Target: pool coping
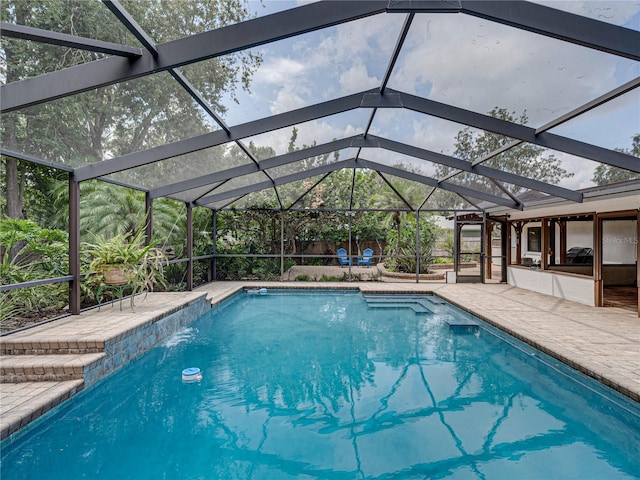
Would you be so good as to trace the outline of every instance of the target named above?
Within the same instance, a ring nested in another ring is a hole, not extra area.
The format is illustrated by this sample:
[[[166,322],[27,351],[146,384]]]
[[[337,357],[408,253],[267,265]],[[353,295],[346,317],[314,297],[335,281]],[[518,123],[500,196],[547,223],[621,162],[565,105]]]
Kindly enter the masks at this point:
[[[215,282],[198,288],[191,292],[150,294],[150,299],[136,305],[136,311],[103,308],[101,312],[93,311],[36,327],[31,330],[16,332],[16,337],[27,338],[43,330],[51,334],[62,324],[80,327],[89,323],[104,325],[104,331],[95,335],[92,345],[109,344],[135,334],[145,335],[144,327],[155,324],[160,319],[181,311],[189,305],[204,299],[208,309],[220,304],[242,290],[260,288],[300,290],[350,290],[364,293],[433,294],[480,319],[624,395],[630,399],[640,403],[640,321],[631,313],[622,309],[598,309],[501,284],[484,285],[470,284],[390,284],[374,282],[356,282],[345,284],[326,282]],[[105,369],[96,369],[90,378],[70,378],[65,382],[53,382],[46,388],[45,382],[0,383],[0,397],[4,400],[10,397],[17,403],[9,410],[2,407],[0,441],[10,440],[27,425],[91,384],[99,380],[158,343],[173,331],[164,331],[145,343],[144,349],[134,349],[133,353]],[[594,354],[594,348],[604,343],[593,337],[591,344],[584,338],[604,332],[615,337],[614,330],[621,325],[630,326],[629,333],[614,338],[618,343],[606,344]],[[507,320],[505,316],[519,308],[531,316]],[[621,361],[614,360],[623,353],[629,360],[628,368],[622,372]],[[1,338],[0,345],[12,340],[12,334]],[[580,327],[584,331],[579,335],[567,335],[567,329],[575,333]],[[538,332],[530,328],[531,323],[547,330]],[[183,319],[171,328],[188,325]],[[69,338],[59,338],[59,342],[69,344]],[[570,327],[562,326],[561,321],[572,322]],[[603,330],[600,324],[605,324],[610,331]],[[562,331],[558,339],[554,338],[558,331]],[[55,341],[50,337],[49,344],[54,345]],[[13,398],[22,395],[22,400]]]

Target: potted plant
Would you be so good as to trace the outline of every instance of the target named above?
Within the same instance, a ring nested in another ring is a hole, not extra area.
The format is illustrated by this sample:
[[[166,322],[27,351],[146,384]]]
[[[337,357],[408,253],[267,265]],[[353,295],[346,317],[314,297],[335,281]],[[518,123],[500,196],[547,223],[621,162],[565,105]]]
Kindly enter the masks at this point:
[[[95,236],[94,243],[85,243],[83,250],[90,256],[89,272],[102,277],[100,282],[110,286],[121,287],[127,286],[131,288],[131,306],[134,307],[134,299],[135,295],[144,291],[153,291],[154,284],[166,285],[163,272],[164,265],[167,260],[166,256],[160,248],[155,247],[155,242],[145,246],[144,231],[140,230],[135,236],[123,234],[114,236],[108,239]]]

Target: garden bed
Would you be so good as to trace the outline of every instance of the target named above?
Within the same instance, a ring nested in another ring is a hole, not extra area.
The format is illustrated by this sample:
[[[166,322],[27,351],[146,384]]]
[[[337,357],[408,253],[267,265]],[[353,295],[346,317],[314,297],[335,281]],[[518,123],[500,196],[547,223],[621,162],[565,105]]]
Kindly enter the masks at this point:
[[[3,320],[0,324],[0,336],[8,333],[26,328],[28,328],[63,317],[70,315],[67,309],[52,309],[54,310],[36,311]]]
[[[392,272],[387,270],[382,263],[381,263],[376,266],[381,273],[383,278],[386,277],[390,278],[411,280],[416,278],[416,273],[410,273]],[[439,272],[431,272],[424,274],[419,274],[418,278],[421,280],[444,280],[446,271],[441,271]],[[452,265],[450,269],[454,268]],[[430,268],[434,266],[432,265]]]
[[[430,264],[430,269],[437,270],[454,270],[454,263],[436,263],[431,265]],[[462,262],[459,264],[459,268],[476,268],[479,264],[476,262]]]

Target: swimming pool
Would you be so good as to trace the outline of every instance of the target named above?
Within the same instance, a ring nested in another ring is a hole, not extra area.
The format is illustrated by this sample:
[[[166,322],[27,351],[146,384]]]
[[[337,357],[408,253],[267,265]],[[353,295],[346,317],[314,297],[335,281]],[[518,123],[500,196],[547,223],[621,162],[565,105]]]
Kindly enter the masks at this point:
[[[186,329],[59,408],[9,444],[2,445],[2,478],[201,479],[427,478],[434,479],[632,479],[640,473],[640,409],[638,405],[432,296],[364,296],[359,293],[334,291],[270,291],[265,295],[256,292],[237,294]],[[202,380],[183,382],[182,372],[186,367],[200,367]]]

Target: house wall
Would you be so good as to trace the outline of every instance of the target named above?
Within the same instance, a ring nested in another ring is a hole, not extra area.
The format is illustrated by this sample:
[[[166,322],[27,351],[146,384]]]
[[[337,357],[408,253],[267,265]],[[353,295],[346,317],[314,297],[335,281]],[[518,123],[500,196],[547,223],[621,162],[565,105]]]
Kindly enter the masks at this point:
[[[507,284],[521,288],[531,290],[542,293],[592,306],[595,306],[594,291],[594,282],[592,277],[583,277],[576,275],[568,275],[514,266],[509,266],[507,270]]]
[[[607,265],[603,265],[602,272],[602,278],[605,286],[631,286],[635,285],[636,279],[636,265],[620,264],[611,264]],[[593,267],[590,265],[551,265],[547,270],[552,271],[592,276],[593,274]]]
[[[593,222],[567,222],[567,250],[573,247],[586,247],[593,248]],[[534,227],[541,227],[541,222],[530,222],[523,228],[522,239],[522,253],[523,257],[539,260],[541,256],[541,252],[528,251],[527,247],[528,229]],[[558,228],[556,231],[555,252],[559,252],[560,246],[560,234]],[[516,242],[515,235],[511,235],[512,258],[515,258],[515,254]],[[612,239],[616,234],[612,232]],[[617,262],[621,264],[626,262]]]
[[[523,264],[539,263],[541,257],[541,252],[533,251],[528,250],[528,229],[541,226],[541,222],[531,222],[523,227],[521,241],[522,239],[521,252],[523,260]],[[515,259],[516,251],[516,235],[512,233],[511,238],[511,251],[512,259]]]
[[[592,273],[587,272],[590,267],[579,265],[555,265],[544,271],[518,266],[508,266],[507,281],[511,285],[577,301],[589,305],[595,305],[595,281]],[[624,186],[619,186],[619,191],[603,192],[598,191],[586,192],[583,203],[559,202],[552,204],[542,204],[522,210],[493,211],[494,215],[507,214],[511,221],[527,220],[533,218],[602,214],[612,212],[631,212],[631,216],[635,216],[634,210],[640,207],[640,193],[637,186],[630,186],[626,191]],[[603,286],[614,285],[637,285],[637,222],[633,220],[613,220],[603,219],[603,248],[602,282]],[[575,222],[567,222],[567,250],[573,247],[583,247],[594,248],[594,227],[592,222]],[[533,222],[523,228],[522,254],[526,254],[526,231],[528,226],[537,226]],[[555,252],[557,261],[559,260],[560,240],[559,230],[556,230]],[[511,231],[511,246],[512,259],[515,259],[515,234]]]
[[[638,240],[636,232],[636,222],[631,220],[606,220],[603,225],[603,264],[635,264],[637,260],[637,251],[636,247]],[[567,250],[573,247],[586,247],[593,248],[593,222],[575,222],[567,222]],[[531,252],[526,249],[527,230],[531,227],[540,227],[540,222],[533,222],[523,227],[523,254],[540,258],[540,252]],[[555,251],[559,251],[560,245],[559,230],[556,231]],[[515,248],[515,236],[512,236],[512,248]]]
[[[507,282],[512,285],[590,305],[595,305],[593,273],[593,266],[579,265],[555,265],[549,267],[548,271],[518,267],[508,267]],[[605,220],[603,224],[603,257],[602,278],[604,286],[634,286],[636,281],[637,245],[637,225],[635,220]],[[585,247],[594,248],[593,222],[574,221],[567,223],[567,250],[573,247]],[[536,263],[540,258],[540,253],[527,250],[528,228],[541,226],[539,222],[532,222],[523,227],[522,240],[523,263]],[[560,250],[560,232],[556,230],[555,252]],[[515,240],[512,235],[512,252],[515,252]]]
[[[573,247],[584,247],[593,248],[593,238],[594,234],[593,229],[593,222],[589,221],[569,221],[567,224],[567,250]],[[559,251],[560,246],[559,233],[557,231],[556,240],[556,251]]]
[[[616,264],[610,264],[608,265],[603,265],[602,270],[602,278],[604,286],[634,286],[636,282],[636,265]]]
[[[603,220],[603,264],[635,264],[637,260],[637,250],[636,246],[638,241],[636,228],[636,221],[632,220]]]

